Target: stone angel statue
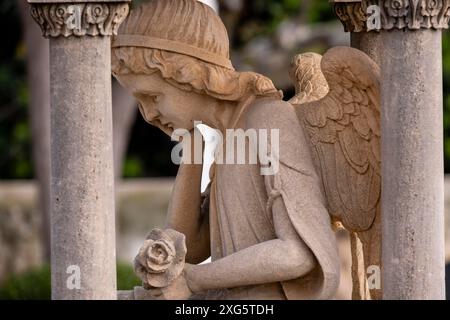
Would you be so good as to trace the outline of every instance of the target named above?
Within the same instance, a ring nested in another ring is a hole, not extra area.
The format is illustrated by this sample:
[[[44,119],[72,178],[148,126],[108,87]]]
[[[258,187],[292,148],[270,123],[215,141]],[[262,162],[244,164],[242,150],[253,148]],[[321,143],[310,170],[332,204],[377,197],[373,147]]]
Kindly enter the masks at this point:
[[[284,101],[270,79],[256,73],[235,71],[229,58],[229,41],[225,27],[216,13],[207,6],[195,0],[152,0],[132,11],[112,42],[112,66],[114,77],[137,98],[141,112],[146,121],[170,135],[180,128],[193,135],[196,120],[224,133],[228,130],[276,130],[279,134],[267,138],[267,155],[258,154],[257,163],[215,163],[210,170],[210,182],[207,192],[201,193],[202,164],[182,163],[177,175],[167,215],[167,229],[152,231],[135,260],[135,270],[144,282],[128,299],[333,299],[337,290],[340,276],[340,264],[334,232],[337,226],[347,229],[352,236],[351,247],[353,258],[354,298],[379,298],[380,290],[367,288],[367,266],[380,265],[380,179],[379,68],[365,54],[355,49],[344,47],[333,48],[322,57],[316,54],[302,54],[294,59],[292,75],[297,91],[296,96],[289,102]],[[263,155],[279,164],[271,174],[261,174]],[[199,264],[210,257],[212,262]]]

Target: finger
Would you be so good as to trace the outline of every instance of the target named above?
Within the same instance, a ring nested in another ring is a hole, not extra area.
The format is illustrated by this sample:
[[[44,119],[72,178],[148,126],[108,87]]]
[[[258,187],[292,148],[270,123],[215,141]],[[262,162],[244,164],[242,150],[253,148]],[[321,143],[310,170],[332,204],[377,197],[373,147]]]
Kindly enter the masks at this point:
[[[162,295],[163,293],[161,289],[159,288],[153,288],[148,290],[151,295],[155,297],[158,297]]]

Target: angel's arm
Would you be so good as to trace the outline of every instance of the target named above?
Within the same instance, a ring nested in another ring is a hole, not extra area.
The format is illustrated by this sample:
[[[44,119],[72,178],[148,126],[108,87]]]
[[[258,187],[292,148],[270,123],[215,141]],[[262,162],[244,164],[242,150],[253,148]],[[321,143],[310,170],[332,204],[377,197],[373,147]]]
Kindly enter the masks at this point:
[[[284,166],[280,164],[281,168],[277,174],[286,179],[286,183],[298,183],[298,190],[309,190],[308,197],[303,197],[296,199],[286,199],[280,196],[274,198],[272,204],[272,211],[273,221],[276,238],[252,246],[208,264],[192,266],[188,265],[185,271],[188,285],[195,293],[207,290],[285,281],[301,277],[312,271],[318,263],[313,253],[299,235],[293,224],[288,212],[285,201],[293,200],[302,202],[302,207],[326,212],[322,196],[317,187],[317,179],[311,179],[306,172],[302,172],[291,166]],[[247,114],[247,127],[252,128],[262,129],[280,128],[280,153],[283,158],[294,156],[299,167],[313,168],[307,156],[307,143],[297,122],[292,106],[284,102],[270,99],[261,99],[250,108]],[[266,176],[265,180],[269,190],[273,188],[270,178],[276,176]],[[266,117],[267,113],[274,117]]]
[[[174,185],[168,210],[166,221],[166,227],[176,230],[182,233],[186,236],[187,253],[186,258],[186,262],[194,264],[200,263],[207,259],[210,255],[209,220],[207,215],[203,216],[201,212],[201,208],[202,200],[201,191],[202,164],[181,164]]]
[[[283,199],[279,197],[274,200],[272,208],[275,231],[277,238],[272,240],[260,243],[237,252],[211,263],[200,265],[188,265],[185,270],[188,285],[195,294],[207,290],[276,282],[295,279],[308,273],[316,266],[316,261],[312,253],[299,236],[290,221]]]

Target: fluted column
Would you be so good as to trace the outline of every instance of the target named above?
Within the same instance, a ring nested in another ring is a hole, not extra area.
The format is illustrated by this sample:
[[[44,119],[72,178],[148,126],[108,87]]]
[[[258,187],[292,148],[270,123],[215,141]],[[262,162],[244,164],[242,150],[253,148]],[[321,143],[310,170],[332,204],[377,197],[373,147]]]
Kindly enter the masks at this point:
[[[51,263],[52,299],[116,299],[116,272],[114,206],[114,187],[112,137],[110,38],[116,31],[128,13],[128,0],[105,0],[101,1],[79,0],[27,0],[31,5],[31,14],[41,28],[44,36],[50,38],[51,110]]]
[[[444,230],[443,166],[442,63],[441,30],[447,28],[450,17],[450,0],[362,0],[350,3],[340,0],[334,6],[336,13],[348,31],[370,33],[378,32],[379,55],[381,63],[381,110],[382,144],[382,284],[384,299],[445,299]],[[363,9],[355,12],[356,5]],[[358,38],[365,38],[366,34],[360,34]],[[375,26],[375,31],[367,31]]]

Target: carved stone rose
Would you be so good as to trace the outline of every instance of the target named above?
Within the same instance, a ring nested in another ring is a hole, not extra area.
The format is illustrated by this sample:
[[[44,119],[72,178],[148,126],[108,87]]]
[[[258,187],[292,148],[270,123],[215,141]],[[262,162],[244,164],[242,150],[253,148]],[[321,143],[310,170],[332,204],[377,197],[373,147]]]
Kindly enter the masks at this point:
[[[143,283],[143,287],[147,289],[152,288],[161,288],[167,286],[182,273],[184,267],[186,251],[185,238],[183,234],[171,229],[162,230],[158,229],[153,229],[147,237],[134,261],[134,268],[136,273]]]

